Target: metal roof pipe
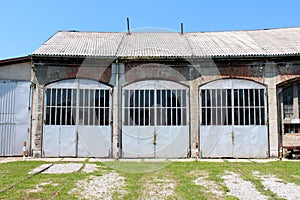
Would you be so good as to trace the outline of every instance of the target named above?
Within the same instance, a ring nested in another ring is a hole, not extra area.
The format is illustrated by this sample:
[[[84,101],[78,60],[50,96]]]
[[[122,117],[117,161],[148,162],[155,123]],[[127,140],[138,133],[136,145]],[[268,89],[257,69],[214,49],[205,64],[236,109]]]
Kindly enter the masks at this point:
[[[127,32],[128,30],[127,34],[130,35],[131,34],[130,31],[129,18],[127,16]]]
[[[181,35],[183,35],[183,23],[181,23]]]

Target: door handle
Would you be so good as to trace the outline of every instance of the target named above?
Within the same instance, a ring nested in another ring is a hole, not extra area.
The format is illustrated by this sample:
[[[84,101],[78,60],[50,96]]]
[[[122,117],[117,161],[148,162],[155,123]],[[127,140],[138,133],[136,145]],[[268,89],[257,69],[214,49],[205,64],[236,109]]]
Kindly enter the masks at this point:
[[[153,140],[153,144],[156,145],[156,143],[157,135],[155,131],[154,130]]]
[[[234,138],[235,140],[234,136],[234,132],[232,130],[231,134],[232,144],[234,144]]]

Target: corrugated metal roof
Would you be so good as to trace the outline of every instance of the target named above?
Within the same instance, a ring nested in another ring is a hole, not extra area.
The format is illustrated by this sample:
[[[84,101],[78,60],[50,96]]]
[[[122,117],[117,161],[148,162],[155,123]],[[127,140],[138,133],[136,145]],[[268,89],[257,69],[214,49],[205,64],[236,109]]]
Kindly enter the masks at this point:
[[[238,57],[243,56],[267,56],[290,55],[300,54],[300,27],[295,28],[287,28],[263,30],[247,31],[208,32],[185,33],[182,35],[178,33],[170,32],[134,32],[130,34],[125,33],[89,32],[59,31],[32,54],[38,56],[85,56],[108,57],[201,57],[223,57],[234,56]]]
[[[139,32],[135,33],[131,33],[131,35],[126,35],[121,43],[120,48],[117,53],[117,56],[122,57],[177,57],[181,57],[190,56],[192,53],[188,43],[185,37],[183,37],[178,33],[167,32],[155,33],[144,33]]]
[[[115,56],[124,34],[122,33],[108,33],[86,32],[79,32],[59,31],[34,52],[33,55],[59,56],[96,56],[98,57]]]

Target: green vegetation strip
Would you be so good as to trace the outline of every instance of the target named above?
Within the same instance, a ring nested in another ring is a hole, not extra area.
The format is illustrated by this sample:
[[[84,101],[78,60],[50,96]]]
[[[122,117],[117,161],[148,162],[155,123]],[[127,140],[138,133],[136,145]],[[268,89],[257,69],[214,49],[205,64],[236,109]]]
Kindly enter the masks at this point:
[[[3,193],[10,189],[14,188],[15,186],[29,179],[38,174],[43,172],[44,171],[45,171],[51,167],[52,166],[54,165],[52,164],[47,167],[35,173],[33,173],[26,177],[20,180],[6,188],[1,190],[0,193]]]
[[[265,188],[259,178],[255,178],[252,173],[256,171],[266,175],[274,175],[284,181],[290,182],[300,186],[300,167],[299,162],[284,162],[256,163],[252,162],[248,163],[228,162],[219,163],[207,162],[159,162],[123,162],[117,161],[104,163],[96,162],[99,170],[89,173],[85,173],[81,170],[70,174],[49,174],[39,173],[28,175],[29,172],[47,162],[41,162],[32,161],[28,162],[19,162],[0,164],[0,199],[77,199],[79,194],[75,194],[70,191],[76,187],[76,183],[80,180],[88,180],[92,177],[97,177],[114,172],[125,178],[126,186],[124,186],[125,194],[120,195],[117,191],[112,195],[112,199],[142,199],[146,198],[151,189],[146,187],[150,184],[164,182],[164,180],[170,180],[174,186],[174,191],[165,199],[220,199],[214,193],[209,191],[203,186],[194,184],[194,180],[205,174],[205,180],[213,181],[223,193],[222,199],[237,199],[227,194],[229,190],[225,185],[223,179],[221,178],[225,171],[230,171],[240,175],[245,181],[251,181],[257,190],[271,199],[279,199],[278,196]]]

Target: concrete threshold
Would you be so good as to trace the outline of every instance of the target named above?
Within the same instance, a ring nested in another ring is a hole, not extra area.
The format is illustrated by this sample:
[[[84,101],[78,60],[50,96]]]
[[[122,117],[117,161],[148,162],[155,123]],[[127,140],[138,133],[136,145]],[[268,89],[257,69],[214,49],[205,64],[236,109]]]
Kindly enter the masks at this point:
[[[215,159],[211,158],[201,159],[192,158],[182,159],[171,159],[157,158],[159,159],[151,158],[139,159],[124,158],[120,159],[102,158],[38,158],[26,157],[26,161],[34,161],[55,162],[86,162],[84,161],[91,162],[112,162],[116,161],[123,162],[208,162],[221,163],[225,161],[227,162],[234,163],[240,162],[245,163],[255,162],[256,163],[267,163],[271,162],[280,161],[281,160],[277,158],[261,159]],[[23,161],[23,157],[0,157],[0,163],[5,163],[12,162]],[[300,162],[300,159],[296,160],[286,159],[282,159],[283,162]]]

